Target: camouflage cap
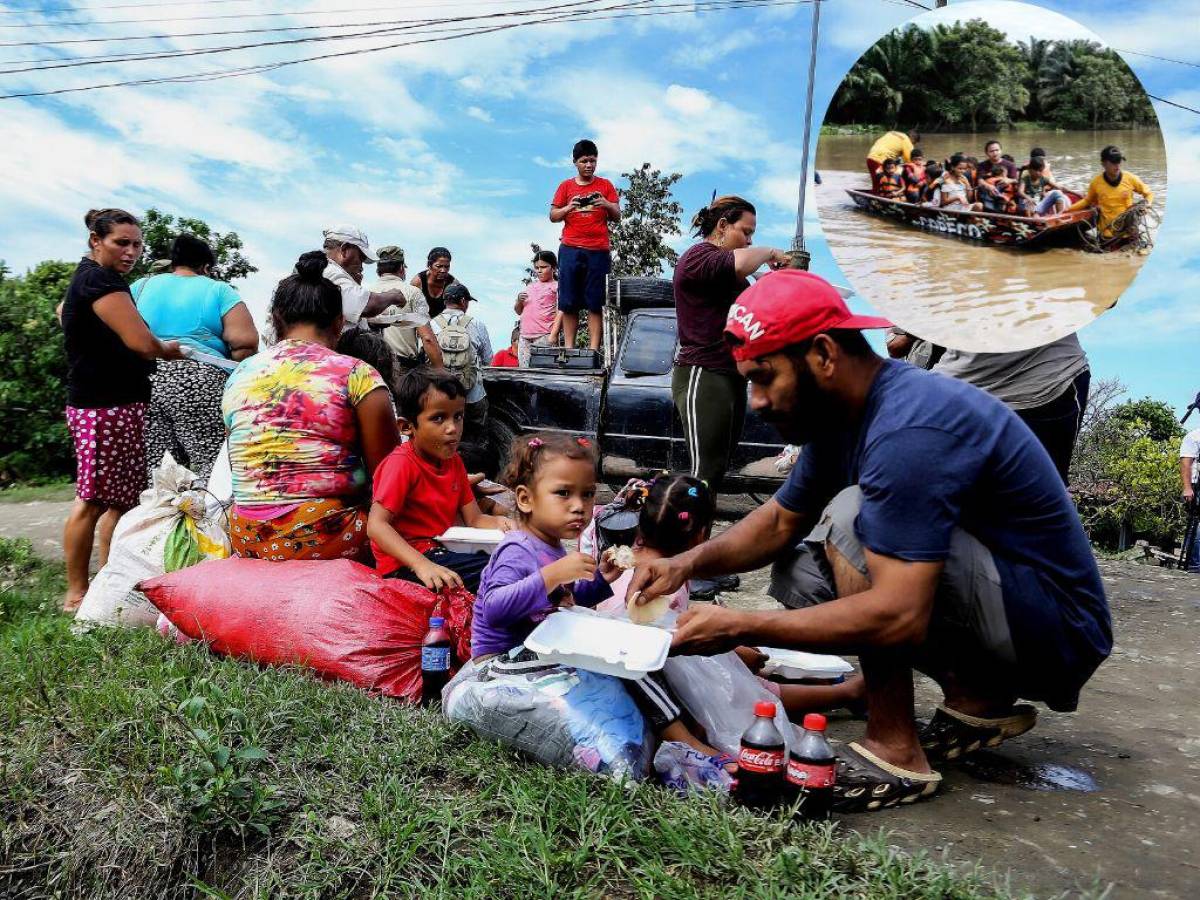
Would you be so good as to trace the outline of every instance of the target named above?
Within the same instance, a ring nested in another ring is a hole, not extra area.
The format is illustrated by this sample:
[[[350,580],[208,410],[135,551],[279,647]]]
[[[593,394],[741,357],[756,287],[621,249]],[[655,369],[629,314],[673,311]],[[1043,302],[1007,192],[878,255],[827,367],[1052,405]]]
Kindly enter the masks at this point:
[[[403,249],[397,246],[389,245],[378,249],[376,255],[378,262],[397,263],[403,265],[405,262],[405,254]]]
[[[168,259],[159,259],[152,262],[149,268],[149,271],[151,275],[166,273],[171,271],[172,265],[171,261]]]

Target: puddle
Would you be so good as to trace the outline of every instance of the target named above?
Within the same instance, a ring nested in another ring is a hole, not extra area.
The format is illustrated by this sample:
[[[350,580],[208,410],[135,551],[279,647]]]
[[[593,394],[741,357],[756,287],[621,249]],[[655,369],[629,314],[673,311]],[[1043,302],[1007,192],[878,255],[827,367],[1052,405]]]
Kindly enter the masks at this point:
[[[1065,791],[1092,792],[1098,790],[1099,786],[1094,777],[1082,769],[1056,764],[1024,764],[995,754],[979,752],[960,763],[960,768],[976,779],[992,783],[1010,785],[1037,791]]]

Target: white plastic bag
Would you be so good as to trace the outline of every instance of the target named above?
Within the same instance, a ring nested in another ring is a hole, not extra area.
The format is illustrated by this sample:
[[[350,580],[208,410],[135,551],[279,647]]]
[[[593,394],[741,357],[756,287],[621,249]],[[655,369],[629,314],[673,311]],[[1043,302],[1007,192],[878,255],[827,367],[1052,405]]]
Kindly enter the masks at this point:
[[[753,709],[756,702],[765,700],[776,705],[775,722],[789,748],[794,738],[794,727],[788,719],[779,698],[768,690],[733,651],[715,656],[678,656],[669,658],[663,670],[669,684],[678,699],[704,729],[706,741],[721,751],[737,755],[741,737],[754,719]]]
[[[160,612],[135,588],[140,581],[166,574],[167,568],[164,556],[177,525],[186,530],[185,541],[194,542],[195,556],[206,560],[230,556],[230,545],[221,505],[202,491],[189,489],[197,476],[166,453],[153,474],[151,487],[141,494],[139,505],[122,516],[114,532],[108,561],[92,582],[75,617],[77,630],[101,624],[129,627],[155,627]]]
[[[681,795],[706,790],[715,790],[726,795],[730,792],[734,779],[723,765],[719,764],[711,757],[681,742],[665,741],[658,748],[653,761],[654,768],[663,784]]]

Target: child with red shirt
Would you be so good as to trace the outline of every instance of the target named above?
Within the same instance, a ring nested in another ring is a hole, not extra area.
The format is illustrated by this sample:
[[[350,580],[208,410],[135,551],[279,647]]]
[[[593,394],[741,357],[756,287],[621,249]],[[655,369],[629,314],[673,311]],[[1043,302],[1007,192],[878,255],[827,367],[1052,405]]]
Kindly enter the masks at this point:
[[[420,367],[403,376],[397,395],[401,429],[410,439],[392,451],[374,471],[373,502],[366,527],[376,559],[376,569],[381,575],[417,581],[434,591],[459,585],[474,593],[489,557],[484,553],[460,553],[448,550],[436,541],[459,516],[467,527],[511,530],[512,520],[482,513],[474,497],[464,463],[458,453],[465,412],[465,390],[458,379],[446,371]]]
[[[599,350],[603,325],[602,313],[605,290],[605,279],[611,269],[609,222],[621,218],[616,189],[610,181],[595,175],[598,151],[594,141],[583,139],[573,146],[573,159],[578,175],[562,182],[553,195],[549,216],[552,223],[564,222],[558,261],[558,308],[563,314],[563,330],[566,347],[574,347],[580,310],[586,309],[591,350]]]

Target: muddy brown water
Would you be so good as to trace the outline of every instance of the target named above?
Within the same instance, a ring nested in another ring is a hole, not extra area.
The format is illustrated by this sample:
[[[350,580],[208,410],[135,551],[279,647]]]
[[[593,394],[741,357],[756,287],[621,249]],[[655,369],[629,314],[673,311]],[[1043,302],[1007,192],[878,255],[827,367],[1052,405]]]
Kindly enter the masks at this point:
[[[823,183],[815,188],[822,227],[831,251],[854,289],[905,329],[941,344],[974,351],[1005,351],[1036,346],[1071,333],[1112,307],[1134,278],[1147,257],[1132,251],[1098,254],[1067,248],[1014,250],[981,245],[968,240],[928,234],[916,228],[862,212],[852,205],[844,189],[869,187],[864,158],[876,136],[825,135],[819,139],[816,166]],[[1165,147],[1158,129],[1147,130],[928,135],[921,145],[928,159],[940,160],[959,150],[983,159],[983,144],[995,136],[1020,165],[1033,147],[1045,148],[1056,182],[1081,193],[1100,170],[1097,154],[1107,144],[1117,144],[1127,157],[1125,168],[1140,177],[1154,192],[1158,212],[1165,210],[1167,179]]]

